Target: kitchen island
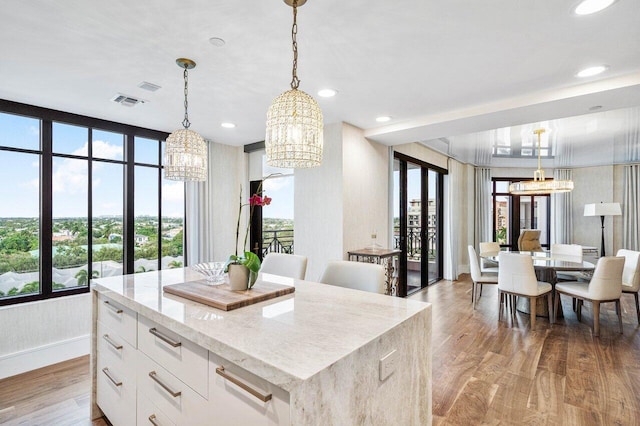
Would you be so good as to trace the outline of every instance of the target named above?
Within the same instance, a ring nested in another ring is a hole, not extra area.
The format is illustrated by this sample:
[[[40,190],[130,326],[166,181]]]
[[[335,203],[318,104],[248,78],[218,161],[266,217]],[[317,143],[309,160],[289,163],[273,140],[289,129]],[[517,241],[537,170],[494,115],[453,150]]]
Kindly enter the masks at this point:
[[[224,311],[162,292],[165,285],[201,280],[202,276],[188,267],[92,280],[93,320],[91,370],[93,380],[92,417],[107,416],[115,426],[131,424],[193,424],[392,425],[431,425],[431,306],[425,303],[316,283],[263,274],[259,280],[295,286],[295,293],[231,311]]]

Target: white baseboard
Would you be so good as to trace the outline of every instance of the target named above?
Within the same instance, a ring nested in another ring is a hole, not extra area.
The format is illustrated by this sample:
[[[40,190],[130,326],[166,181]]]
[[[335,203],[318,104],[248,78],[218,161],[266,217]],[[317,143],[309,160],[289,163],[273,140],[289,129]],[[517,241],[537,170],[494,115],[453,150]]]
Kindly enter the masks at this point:
[[[90,350],[90,334],[86,334],[81,336],[13,353],[0,356],[0,379],[2,379],[50,365],[78,357],[89,354]]]

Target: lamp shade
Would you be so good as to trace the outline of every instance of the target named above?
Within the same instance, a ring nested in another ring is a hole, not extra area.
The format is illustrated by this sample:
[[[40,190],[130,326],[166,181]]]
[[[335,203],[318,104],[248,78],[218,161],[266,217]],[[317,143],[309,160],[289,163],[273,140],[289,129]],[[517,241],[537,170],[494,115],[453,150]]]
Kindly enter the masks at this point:
[[[282,94],[275,99],[268,110],[265,143],[267,165],[284,168],[306,168],[319,166],[322,162],[323,146],[323,120],[322,113],[316,101],[309,94],[297,89],[292,89]]]
[[[207,147],[203,138],[197,133],[188,129],[181,129],[175,131],[167,138],[164,155],[164,164],[165,178],[169,180],[190,181],[206,181],[207,175]]]
[[[595,203],[591,204],[585,204],[584,211],[584,216],[617,216],[621,215],[621,208],[620,203]]]

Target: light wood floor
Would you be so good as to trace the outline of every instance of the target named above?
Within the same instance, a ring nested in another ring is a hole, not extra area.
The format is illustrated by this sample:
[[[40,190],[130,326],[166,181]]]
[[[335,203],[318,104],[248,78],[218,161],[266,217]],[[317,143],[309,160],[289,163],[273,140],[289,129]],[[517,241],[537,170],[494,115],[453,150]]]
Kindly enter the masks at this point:
[[[476,311],[472,309],[470,297],[471,283],[467,276],[462,282],[443,281],[409,298],[433,302],[433,405],[434,425],[518,424],[551,425],[640,425],[640,332],[632,296],[624,295],[622,300],[624,335],[620,334],[613,304],[607,304],[602,313],[600,338],[592,337],[592,307],[586,303],[581,324],[577,320],[569,299],[562,298],[565,317],[551,327],[545,318],[537,318],[535,330],[529,330],[529,315],[518,314],[516,324],[512,327],[504,320],[499,324],[497,318],[497,289],[495,285],[486,285]]]
[[[497,320],[497,292],[495,286],[486,286],[476,311],[472,310],[470,298],[471,282],[467,279],[454,282],[442,281],[409,298],[433,302],[433,403],[434,425],[524,425],[640,425],[640,333],[631,296],[623,296],[624,335],[617,333],[617,319],[613,310],[604,308],[601,322],[601,337],[592,338],[590,305],[584,306],[582,323],[577,322],[568,299],[563,299],[566,318],[551,327],[546,319],[538,318],[535,330],[529,330],[529,316],[519,313],[514,327],[504,320],[499,324]],[[108,425],[103,420],[92,423],[89,419],[89,367],[88,356],[73,360],[0,381],[0,424],[15,425]]]

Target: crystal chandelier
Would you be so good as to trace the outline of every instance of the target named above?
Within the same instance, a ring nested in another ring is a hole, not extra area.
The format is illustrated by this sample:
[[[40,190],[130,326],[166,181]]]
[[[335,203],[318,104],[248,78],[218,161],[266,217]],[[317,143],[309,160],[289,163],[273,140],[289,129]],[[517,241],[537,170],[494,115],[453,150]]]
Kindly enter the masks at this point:
[[[170,180],[185,181],[205,181],[207,174],[207,148],[204,139],[197,133],[189,129],[190,123],[188,116],[188,70],[193,68],[197,65],[194,61],[184,58],[180,58],[176,60],[177,65],[184,69],[184,104],[185,112],[182,124],[185,128],[177,130],[170,134],[166,141],[164,157],[164,162],[165,178]]]
[[[534,130],[534,134],[537,134],[538,142],[537,146],[538,152],[538,168],[534,173],[534,180],[511,183],[509,187],[509,193],[516,195],[523,195],[546,194],[566,192],[572,191],[574,188],[574,183],[570,180],[545,180],[544,172],[541,166],[541,134],[545,132],[545,129]]]
[[[293,48],[293,63],[291,89],[283,93],[275,99],[269,108],[267,115],[265,143],[267,164],[271,166],[285,168],[305,168],[318,166],[322,163],[323,145],[323,120],[322,113],[316,101],[308,94],[298,89],[300,81],[297,76],[297,60],[298,56],[297,43],[297,7],[303,5],[307,0],[283,0],[293,8],[292,44]]]

